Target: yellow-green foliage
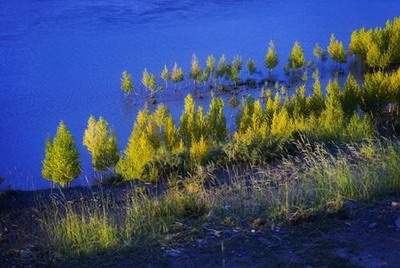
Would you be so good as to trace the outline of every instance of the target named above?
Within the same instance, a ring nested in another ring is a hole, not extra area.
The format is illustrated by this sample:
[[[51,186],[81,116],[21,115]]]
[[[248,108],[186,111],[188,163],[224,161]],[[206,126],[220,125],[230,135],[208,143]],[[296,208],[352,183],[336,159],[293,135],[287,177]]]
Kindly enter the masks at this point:
[[[361,93],[362,95],[361,89],[358,83],[354,77],[350,74],[349,74],[345,83],[342,95],[342,101],[343,111],[344,111],[346,115],[350,115],[357,111],[361,101]]]
[[[290,117],[288,112],[284,106],[283,108],[278,111],[275,112],[273,116],[271,128],[271,134],[277,136],[287,138],[291,135],[293,126],[293,123]]]
[[[339,63],[343,63],[346,62],[346,58],[347,58],[345,49],[342,41],[337,40],[334,34],[332,34],[330,38],[330,42],[328,46],[327,50],[331,59]]]
[[[171,74],[171,78],[174,83],[177,83],[183,81],[184,77],[184,75],[183,71],[181,67],[178,67],[177,63],[175,63],[172,70]]]
[[[303,50],[299,42],[296,41],[294,44],[289,57],[288,67],[294,69],[296,69],[304,67],[305,63],[304,51]]]
[[[322,47],[317,43],[316,43],[314,48],[313,51],[313,55],[318,59],[322,61],[324,61],[326,58],[326,53]]]
[[[376,114],[382,111],[382,110],[390,101],[394,99],[393,94],[391,79],[392,75],[390,74],[379,71],[380,72],[369,73],[365,75],[364,79],[364,83],[362,97],[362,107],[365,112],[373,113]]]
[[[200,81],[201,75],[202,73],[200,65],[198,59],[195,54],[193,54],[192,59],[191,66],[191,70],[190,77],[192,78],[195,83]]]
[[[198,141],[196,141],[192,142],[190,149],[190,156],[193,161],[198,164],[200,164],[204,163],[205,157],[206,157],[209,150],[209,146],[203,136],[202,135]]]
[[[126,71],[125,70],[122,74],[121,79],[121,90],[125,91],[124,92],[129,94],[130,93],[133,91],[134,87],[133,81],[131,75]]]
[[[256,68],[256,64],[254,60],[253,59],[249,59],[247,63],[247,68],[249,75],[253,75],[257,70]]]
[[[325,106],[323,93],[322,92],[321,85],[319,77],[319,74],[315,74],[317,75],[314,75],[313,91],[312,95],[308,100],[308,105],[311,113],[315,115],[319,116]]]
[[[72,136],[70,132],[64,122],[60,122],[55,136],[53,139],[49,139],[46,143],[45,153],[45,157],[42,163],[42,176],[47,179],[64,186],[70,183],[74,179],[80,175],[81,170],[79,160],[79,155]]]
[[[264,63],[267,69],[272,70],[278,65],[278,57],[275,46],[273,42],[274,41],[270,41],[267,53],[266,52]]]
[[[400,42],[400,18],[396,17],[391,22],[389,19],[384,27],[372,29],[367,29],[363,28],[352,32],[349,48],[350,47],[351,52],[363,59],[369,67],[382,69],[391,66],[400,64],[400,46],[398,45]]]
[[[142,82],[143,86],[145,86],[151,93],[155,92],[157,88],[157,84],[155,76],[151,73],[147,71],[147,69],[146,68],[143,72],[142,78]]]
[[[56,223],[52,231],[51,235],[58,250],[62,255],[74,257],[82,255],[87,255],[96,252],[113,248],[117,246],[119,242],[118,237],[118,231],[115,225],[105,216],[100,214],[88,215],[83,215],[71,210],[58,222]]]
[[[206,63],[206,71],[208,75],[208,77],[211,77],[215,75],[215,64],[216,60],[214,56],[213,55],[209,55],[207,58]]]
[[[134,179],[138,179],[157,180],[161,170],[153,165],[157,162],[167,163],[170,160],[177,160],[179,154],[186,153],[191,156],[194,164],[201,163],[211,147],[216,146],[225,141],[227,133],[225,118],[223,109],[224,105],[222,99],[212,99],[211,102],[209,112],[205,113],[202,107],[197,107],[191,95],[188,95],[185,99],[185,109],[181,116],[180,125],[178,129],[174,126],[173,118],[164,105],[159,105],[155,112],[151,113],[147,110],[139,111],[136,122],[126,148],[116,167],[116,171],[127,180]]]
[[[202,107],[196,107],[193,97],[189,94],[185,99],[184,111],[181,116],[180,120],[179,133],[180,138],[188,145],[195,141],[198,141],[202,137],[213,142],[210,142],[216,144],[225,140],[227,135],[226,122],[224,114],[224,104],[222,99],[214,98],[211,101],[209,110],[206,115]]]
[[[147,164],[151,163],[151,162],[163,157],[162,152],[173,152],[178,147],[175,127],[171,116],[164,105],[160,105],[152,115],[148,110],[144,110],[138,113],[137,119],[131,135],[129,139],[128,144],[123,154],[116,167],[116,171],[126,179],[126,180],[143,178],[143,173]],[[155,178],[148,178],[154,180]]]
[[[226,59],[225,55],[222,55],[219,60],[218,65],[216,70],[216,74],[218,78],[223,78],[228,75],[230,67],[229,66],[226,61]]]
[[[183,189],[169,189],[162,197],[152,197],[146,194],[142,190],[135,191],[130,195],[126,207],[126,215],[123,227],[123,232],[124,240],[129,243],[141,242],[148,240],[158,240],[162,239],[162,235],[173,231],[175,223],[187,217],[198,217],[203,215],[208,209],[206,201],[204,197],[205,191],[199,183],[195,182],[187,182],[183,185]],[[142,248],[142,243],[138,245]]]
[[[168,85],[168,81],[172,80],[171,79],[171,74],[168,69],[166,65],[164,65],[164,67],[161,72],[160,75],[160,76],[165,83],[165,87],[166,89]]]
[[[96,171],[103,171],[109,168],[113,168],[119,159],[118,152],[116,136],[109,127],[107,121],[101,117],[100,117],[98,121],[95,117],[91,116],[88,121],[87,128],[85,131],[83,139],[83,144],[86,146],[92,157],[92,165]]]
[[[227,136],[226,119],[224,113],[224,103],[222,99],[218,98],[212,98],[210,104],[209,110],[207,116],[207,131],[209,138],[215,142],[223,142],[225,141]]]

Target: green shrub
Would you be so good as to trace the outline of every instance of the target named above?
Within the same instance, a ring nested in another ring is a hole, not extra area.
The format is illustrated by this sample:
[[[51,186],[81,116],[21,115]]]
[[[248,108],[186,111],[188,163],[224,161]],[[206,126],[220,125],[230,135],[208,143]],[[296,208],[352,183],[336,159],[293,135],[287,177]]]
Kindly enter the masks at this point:
[[[64,122],[60,122],[55,137],[52,139],[48,139],[46,143],[45,153],[45,157],[42,163],[42,176],[47,179],[64,186],[70,183],[74,179],[80,175],[81,169],[79,160],[79,156],[73,137]]]

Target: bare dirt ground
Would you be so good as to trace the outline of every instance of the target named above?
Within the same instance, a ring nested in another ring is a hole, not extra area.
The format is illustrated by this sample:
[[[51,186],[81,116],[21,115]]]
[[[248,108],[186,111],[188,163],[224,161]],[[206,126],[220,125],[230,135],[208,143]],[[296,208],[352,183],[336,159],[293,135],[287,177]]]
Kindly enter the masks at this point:
[[[35,200],[39,197],[43,199],[48,195],[48,191],[40,192],[16,192],[8,193],[0,198],[0,267],[400,267],[400,206],[391,203],[400,200],[400,196],[386,196],[370,202],[348,202],[343,210],[337,214],[317,216],[291,225],[274,226],[264,225],[262,220],[256,224],[251,223],[236,225],[205,224],[189,230],[197,235],[187,235],[187,239],[178,239],[174,245],[147,247],[130,250],[107,253],[74,260],[60,261],[49,260],[49,254],[36,244],[38,233],[38,220],[35,215]],[[75,189],[68,193],[72,196],[86,191],[83,189]],[[123,193],[123,188],[117,190]]]

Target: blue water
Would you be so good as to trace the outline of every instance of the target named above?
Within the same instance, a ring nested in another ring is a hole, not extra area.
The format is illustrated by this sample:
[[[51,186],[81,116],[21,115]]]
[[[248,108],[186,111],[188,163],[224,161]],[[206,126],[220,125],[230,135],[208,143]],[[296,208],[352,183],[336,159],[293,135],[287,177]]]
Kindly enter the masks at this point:
[[[81,145],[81,139],[89,115],[104,116],[117,132],[121,150],[125,145],[137,112],[142,106],[142,97],[124,98],[119,89],[119,80],[121,72],[126,69],[133,73],[137,85],[144,67],[158,74],[164,64],[172,65],[176,61],[187,69],[193,52],[202,60],[210,53],[218,56],[224,53],[229,57],[239,53],[245,59],[252,56],[260,67],[269,40],[274,40],[281,58],[281,69],[285,62],[292,43],[296,40],[300,41],[310,57],[312,47],[316,41],[326,46],[330,33],[334,33],[346,43],[353,28],[381,26],[386,20],[400,14],[400,1],[396,0],[302,0],[269,0],[228,1],[214,0],[197,1],[193,0],[176,1],[162,0],[24,0],[16,1],[0,0],[0,176],[7,178],[2,188],[32,189],[48,187],[50,183],[40,178],[45,138],[53,134],[59,121],[64,120],[70,128],[78,143],[84,168],[82,177],[75,183],[84,183],[92,174],[87,153]],[[176,94],[171,90],[160,97],[161,101],[165,101],[175,114],[182,108],[183,98],[187,91],[180,91]]]

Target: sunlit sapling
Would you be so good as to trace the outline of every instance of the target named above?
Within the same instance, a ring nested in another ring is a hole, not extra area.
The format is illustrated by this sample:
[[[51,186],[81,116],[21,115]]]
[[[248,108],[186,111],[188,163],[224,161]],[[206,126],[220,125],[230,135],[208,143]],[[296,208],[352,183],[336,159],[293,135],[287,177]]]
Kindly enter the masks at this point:
[[[212,98],[210,104],[209,110],[207,116],[207,127],[209,135],[212,140],[216,142],[221,142],[225,141],[228,133],[228,131],[226,127],[226,119],[224,113],[224,103],[222,99],[220,98]]]
[[[322,62],[326,61],[327,57],[327,53],[326,52],[319,44],[320,43],[316,43],[314,48],[313,49],[313,54],[316,58]]]
[[[185,99],[184,110],[180,117],[179,135],[182,140],[183,140],[185,144],[189,144],[193,141],[192,140],[196,138],[195,135],[197,127],[196,120],[196,115],[197,111],[195,102],[191,94],[190,94],[185,97]]]
[[[344,63],[347,61],[347,57],[346,52],[344,47],[343,42],[342,42],[338,40],[337,39],[333,33],[330,38],[330,42],[328,46],[327,50],[331,59],[340,64]]]
[[[144,69],[142,77],[142,85],[147,89],[150,91],[151,97],[153,97],[155,92],[157,91],[157,84],[155,75],[147,71],[147,69]]]
[[[209,55],[207,58],[206,63],[206,67],[204,71],[205,73],[206,71],[208,79],[213,79],[215,84],[216,75],[215,70],[216,72],[215,68],[216,60],[214,56],[213,55]]]
[[[366,64],[370,67],[374,69],[378,69],[382,70],[386,68],[390,63],[390,55],[388,51],[384,52],[380,51],[377,44],[372,42],[367,53],[366,58]]]
[[[274,112],[272,120],[271,129],[271,135],[272,135],[279,138],[287,138],[291,136],[292,134],[293,126],[293,122],[289,115],[289,114],[285,106],[282,107],[282,108],[277,111]]]
[[[88,121],[86,131],[85,129],[83,140],[83,145],[86,146],[92,157],[92,165],[95,170],[101,172],[110,169],[114,168],[119,158],[117,144],[117,140],[116,136],[113,132],[109,126],[107,121],[101,117],[97,120],[95,117],[91,116]]]
[[[52,139],[48,139],[46,143],[45,153],[45,157],[42,163],[42,176],[47,179],[62,186],[68,185],[71,181],[79,176],[81,171],[79,160],[79,155],[73,138],[70,132],[64,122],[60,122],[55,137]]]
[[[318,70],[313,71],[313,76],[314,82],[312,87],[313,91],[311,96],[309,99],[309,106],[311,114],[313,114],[317,116],[321,115],[320,114],[323,110],[325,106],[324,97],[321,87],[320,79]]]
[[[273,42],[274,41],[270,41],[268,48],[268,50],[265,56],[264,62],[265,66],[269,71],[270,72],[277,66],[279,61],[275,46]]]
[[[127,94],[131,93],[134,89],[133,79],[132,78],[130,74],[126,71],[125,70],[122,74],[121,79],[121,86],[120,86],[122,91],[123,91]]]
[[[164,65],[164,67],[160,74],[161,79],[165,82],[165,89],[167,89],[168,85],[168,83],[171,79],[171,74],[168,69],[166,65]]]
[[[228,74],[229,72],[230,66],[227,64],[225,55],[222,55],[219,60],[218,65],[216,71],[216,76],[218,80],[225,78]]]
[[[240,73],[242,69],[242,60],[240,56],[235,56],[230,66],[228,74],[229,78],[234,84],[235,88],[237,85],[240,81]]]
[[[377,115],[383,111],[384,109],[393,98],[392,83],[390,74],[383,72],[379,71],[372,73],[367,73],[364,78],[363,88],[361,98],[362,99],[361,106],[364,112],[369,113],[372,115]]]
[[[255,99],[250,96],[248,96],[242,100],[240,113],[237,116],[236,125],[238,133],[239,132],[244,132],[250,127],[251,123],[251,119],[253,112],[254,104],[254,100]]]
[[[181,67],[178,67],[177,63],[175,63],[172,70],[171,75],[171,80],[176,84],[184,80],[184,75],[183,71]]]
[[[291,69],[296,69],[303,68],[305,64],[305,58],[303,49],[300,44],[300,43],[296,41],[293,46],[288,60],[288,67]]]
[[[251,76],[256,73],[257,69],[256,68],[256,64],[254,60],[250,58],[247,62],[247,69],[250,76]]]
[[[121,175],[125,180],[138,179],[156,181],[158,178],[157,170],[152,170],[148,173],[145,172],[148,164],[164,157],[163,153],[174,151],[174,144],[170,144],[176,142],[176,132],[171,115],[170,114],[163,105],[159,105],[156,111],[152,114],[146,109],[138,113],[135,124],[129,139],[128,144],[123,154],[117,164],[116,169],[117,173]]]
[[[198,83],[200,83],[202,72],[197,56],[194,54],[193,53],[191,64],[191,68],[190,77],[193,81],[195,85]]]
[[[352,76],[354,75],[349,74],[345,83],[343,92],[342,93],[342,104],[344,113],[348,116],[350,116],[355,112],[357,111],[359,106],[361,102],[361,89],[358,83],[354,77]]]
[[[294,118],[300,117],[304,117],[308,116],[310,112],[309,109],[308,104],[308,100],[305,95],[306,88],[303,84],[296,89],[296,93],[295,94],[291,99],[293,107],[293,109],[292,113]]]
[[[338,81],[334,80],[329,82],[326,89],[327,93],[325,100],[325,108],[321,114],[320,119],[320,123],[321,131],[323,138],[330,140],[333,139],[340,139],[341,137],[342,131],[344,127],[344,114],[341,103],[341,96],[340,87]]]

